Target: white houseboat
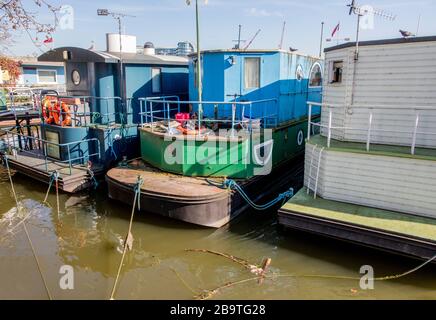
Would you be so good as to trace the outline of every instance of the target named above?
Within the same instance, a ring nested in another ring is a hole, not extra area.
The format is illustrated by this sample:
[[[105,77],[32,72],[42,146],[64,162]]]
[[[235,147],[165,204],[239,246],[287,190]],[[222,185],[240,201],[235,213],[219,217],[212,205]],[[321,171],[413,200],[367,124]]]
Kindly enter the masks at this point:
[[[322,107],[321,123],[310,122],[309,126],[320,126],[320,134],[307,138],[305,161],[305,187],[301,190],[279,210],[279,223],[287,227],[303,230],[423,259],[429,259],[436,256],[436,37],[418,37],[414,38],[372,41],[344,44],[326,49],[323,103],[308,103],[308,108]]]

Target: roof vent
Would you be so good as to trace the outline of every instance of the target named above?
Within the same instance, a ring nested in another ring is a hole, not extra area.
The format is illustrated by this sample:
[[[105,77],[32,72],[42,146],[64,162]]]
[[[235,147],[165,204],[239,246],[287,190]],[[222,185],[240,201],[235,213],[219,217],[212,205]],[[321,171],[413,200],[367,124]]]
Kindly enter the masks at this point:
[[[155,48],[153,43],[151,42],[146,42],[144,45],[144,49],[143,51],[144,55],[155,55]]]

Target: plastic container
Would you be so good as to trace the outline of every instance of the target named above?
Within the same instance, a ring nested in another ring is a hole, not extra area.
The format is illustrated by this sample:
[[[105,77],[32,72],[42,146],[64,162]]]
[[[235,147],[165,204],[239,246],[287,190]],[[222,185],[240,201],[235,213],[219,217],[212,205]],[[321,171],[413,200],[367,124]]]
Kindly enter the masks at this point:
[[[176,121],[177,121],[182,125],[188,120],[190,120],[190,114],[188,113],[177,113],[175,116]]]

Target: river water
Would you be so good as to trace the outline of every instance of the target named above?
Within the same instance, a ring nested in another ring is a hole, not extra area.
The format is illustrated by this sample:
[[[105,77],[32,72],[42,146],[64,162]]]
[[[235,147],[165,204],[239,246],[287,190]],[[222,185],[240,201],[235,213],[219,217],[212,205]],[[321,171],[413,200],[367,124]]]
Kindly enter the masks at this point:
[[[132,231],[134,238],[133,250],[127,253],[115,297],[117,299],[193,299],[200,294],[219,287],[227,283],[253,278],[253,274],[244,266],[224,257],[206,253],[185,251],[189,249],[212,250],[241,258],[252,264],[260,264],[265,257],[271,258],[270,275],[262,284],[249,280],[216,291],[210,298],[223,299],[436,299],[436,267],[428,266],[409,276],[395,280],[375,282],[373,290],[362,290],[357,279],[344,279],[340,277],[360,278],[359,270],[362,265],[372,265],[376,277],[398,274],[417,266],[420,262],[296,231],[282,230],[277,224],[274,212],[265,213],[247,212],[236,221],[219,230],[205,229],[144,213],[136,214]],[[73,196],[60,193],[60,214],[57,213],[55,191],[51,191],[47,205],[42,203],[48,186],[19,175],[12,176],[21,208],[17,210],[6,171],[0,168],[0,299],[48,299],[47,293],[21,222],[24,219],[43,274],[53,299],[109,299],[121,256],[123,240],[127,232],[131,207],[109,200],[104,185],[96,191]],[[62,290],[59,283],[61,279],[60,268],[65,265],[72,266],[74,271],[74,290]],[[323,275],[335,277],[307,277],[307,275]]]

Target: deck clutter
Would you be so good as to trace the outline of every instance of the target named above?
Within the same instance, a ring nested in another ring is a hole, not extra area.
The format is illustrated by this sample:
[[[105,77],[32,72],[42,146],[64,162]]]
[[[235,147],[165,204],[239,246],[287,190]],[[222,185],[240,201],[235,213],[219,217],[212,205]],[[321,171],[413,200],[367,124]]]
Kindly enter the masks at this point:
[[[436,203],[434,199],[436,171],[436,97],[434,89],[436,82],[431,75],[435,68],[433,57],[436,52],[436,37],[361,42],[358,60],[354,59],[355,44],[348,44],[326,49],[326,77],[322,104],[309,102],[309,109],[315,106],[322,108],[320,125],[309,120],[309,127],[316,126],[321,128],[320,135],[308,137],[305,156],[305,188],[279,210],[279,222],[285,226],[308,231],[418,258],[429,259],[436,255]]]

